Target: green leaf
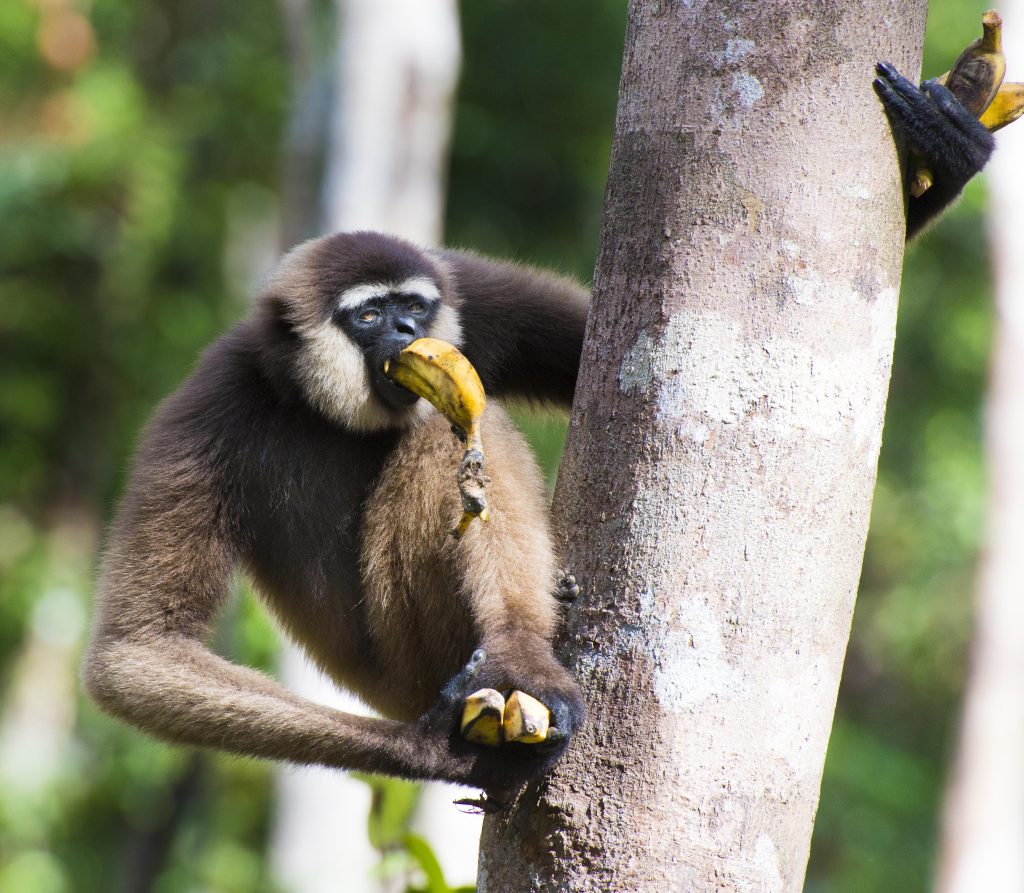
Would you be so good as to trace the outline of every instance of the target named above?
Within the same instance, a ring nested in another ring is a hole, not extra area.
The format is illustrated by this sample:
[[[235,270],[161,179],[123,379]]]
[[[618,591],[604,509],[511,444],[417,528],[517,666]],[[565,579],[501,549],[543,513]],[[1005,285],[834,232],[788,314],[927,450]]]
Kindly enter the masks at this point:
[[[407,834],[404,840],[404,845],[409,853],[425,874],[427,882],[426,893],[454,893],[446,881],[440,864],[426,840],[416,834]]]

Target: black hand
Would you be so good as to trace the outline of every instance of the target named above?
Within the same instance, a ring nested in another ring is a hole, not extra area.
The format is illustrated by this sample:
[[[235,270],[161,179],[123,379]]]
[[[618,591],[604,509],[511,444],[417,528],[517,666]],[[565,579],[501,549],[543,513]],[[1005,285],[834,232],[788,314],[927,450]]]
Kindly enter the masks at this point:
[[[927,81],[919,88],[897,71],[890,63],[880,62],[876,67],[877,77],[872,85],[883,103],[896,135],[902,138],[921,156],[923,165],[933,172],[934,184],[919,198],[911,198],[908,210],[908,237],[914,234],[959,195],[966,183],[985,166],[994,148],[994,138],[975,117],[944,87],[934,81]],[[908,176],[912,176],[918,164],[913,164]]]

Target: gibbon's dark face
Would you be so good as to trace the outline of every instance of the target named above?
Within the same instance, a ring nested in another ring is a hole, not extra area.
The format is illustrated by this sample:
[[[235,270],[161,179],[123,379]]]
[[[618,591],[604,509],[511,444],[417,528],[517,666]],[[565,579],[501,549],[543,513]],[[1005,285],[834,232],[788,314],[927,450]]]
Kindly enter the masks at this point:
[[[394,360],[403,348],[430,332],[438,312],[440,295],[437,285],[427,277],[415,277],[393,286],[366,284],[356,286],[343,293],[335,307],[332,319],[362,351],[366,360],[371,385],[376,395],[388,406],[398,410],[411,407],[420,397],[392,382],[383,373],[385,361]]]

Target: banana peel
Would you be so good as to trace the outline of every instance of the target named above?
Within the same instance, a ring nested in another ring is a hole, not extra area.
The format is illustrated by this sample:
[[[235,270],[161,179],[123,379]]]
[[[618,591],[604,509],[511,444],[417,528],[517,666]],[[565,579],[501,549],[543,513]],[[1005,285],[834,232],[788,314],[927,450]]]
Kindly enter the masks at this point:
[[[946,78],[945,85],[968,111],[976,117],[980,116],[996,96],[1005,74],[1006,62],[1002,47],[1001,31],[1002,19],[994,9],[982,15],[983,36],[970,44],[960,55]]]
[[[427,400],[450,421],[465,444],[465,451],[457,472],[457,484],[461,495],[463,513],[452,534],[457,538],[462,536],[476,516],[485,522],[490,518],[485,493],[486,478],[481,430],[481,420],[486,404],[486,395],[478,374],[467,358],[451,344],[434,338],[420,338],[408,345],[393,362],[385,362],[384,374],[397,384]]]
[[[935,80],[942,84],[992,133],[1024,115],[1024,84],[1003,82],[1006,66],[1005,56],[1002,49],[1001,17],[994,9],[982,15],[983,36],[973,42],[961,53],[952,69]],[[918,198],[933,185],[934,175],[923,164],[915,170],[910,189],[911,195]]]
[[[982,113],[979,119],[989,132],[994,132],[1006,126],[1024,115],[1024,83],[1014,82],[1004,82],[1000,87],[996,95],[990,104]]]

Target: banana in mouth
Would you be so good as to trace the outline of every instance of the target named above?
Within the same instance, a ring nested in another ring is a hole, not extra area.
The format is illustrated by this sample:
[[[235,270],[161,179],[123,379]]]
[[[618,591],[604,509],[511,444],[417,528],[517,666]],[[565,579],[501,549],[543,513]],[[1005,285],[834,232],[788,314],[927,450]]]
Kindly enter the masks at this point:
[[[394,361],[385,363],[383,371],[390,380],[425,399],[447,418],[465,444],[465,451],[457,472],[457,482],[462,500],[463,514],[452,534],[457,538],[463,535],[475,517],[487,522],[489,514],[484,490],[487,480],[484,470],[484,458],[480,422],[486,403],[486,395],[478,374],[467,358],[454,346],[438,339],[420,338],[408,345]]]

